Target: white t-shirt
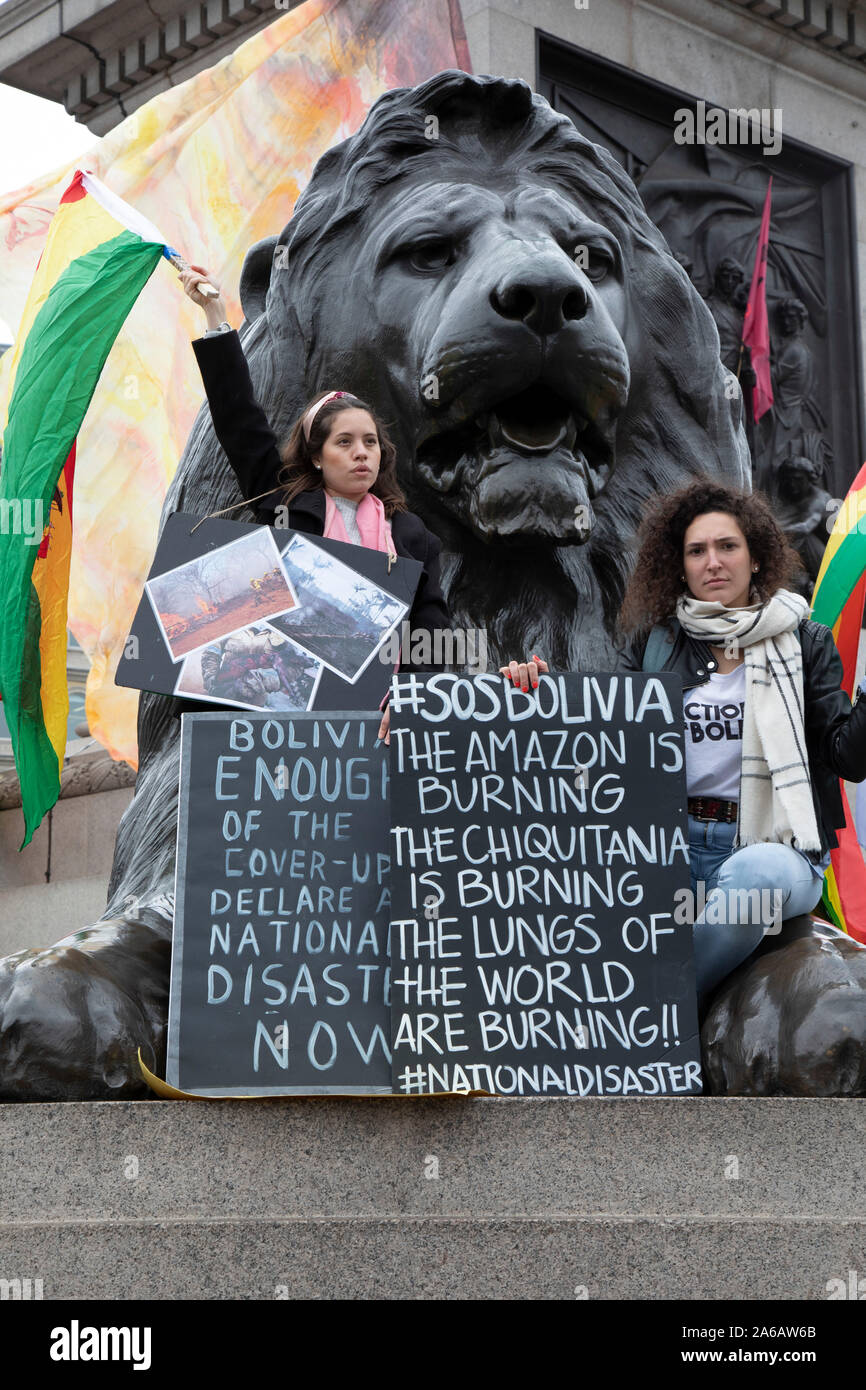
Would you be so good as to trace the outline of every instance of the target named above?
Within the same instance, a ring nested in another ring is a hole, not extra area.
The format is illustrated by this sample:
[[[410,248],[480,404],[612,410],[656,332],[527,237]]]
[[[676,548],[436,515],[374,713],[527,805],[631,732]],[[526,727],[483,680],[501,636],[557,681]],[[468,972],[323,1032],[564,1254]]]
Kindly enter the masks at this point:
[[[706,683],[683,694],[687,795],[713,797],[728,800],[739,800],[739,782],[742,757],[743,716],[745,700],[745,664],[726,674],[714,673]],[[798,850],[817,879],[822,878],[830,860],[829,851],[819,858],[811,858]],[[866,677],[862,690],[866,693]]]
[[[349,542],[355,544],[362,544],[361,534],[357,522],[357,513],[359,502],[340,496],[333,496],[333,500],[343,520]]]
[[[684,693],[685,745],[687,792],[692,797],[707,796],[738,801],[742,755],[743,721],[745,698],[745,664],[741,664],[732,671],[724,674],[716,672],[702,685]]]

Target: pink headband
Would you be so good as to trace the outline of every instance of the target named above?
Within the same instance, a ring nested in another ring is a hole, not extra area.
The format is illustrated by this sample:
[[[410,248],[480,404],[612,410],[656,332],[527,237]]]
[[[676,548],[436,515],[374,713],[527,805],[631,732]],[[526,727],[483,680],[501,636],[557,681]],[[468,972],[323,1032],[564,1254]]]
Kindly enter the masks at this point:
[[[310,436],[312,425],[319,410],[326,404],[334,399],[350,394],[342,391],[333,391],[324,396],[309,409],[303,419],[303,429],[305,440],[309,443]]]

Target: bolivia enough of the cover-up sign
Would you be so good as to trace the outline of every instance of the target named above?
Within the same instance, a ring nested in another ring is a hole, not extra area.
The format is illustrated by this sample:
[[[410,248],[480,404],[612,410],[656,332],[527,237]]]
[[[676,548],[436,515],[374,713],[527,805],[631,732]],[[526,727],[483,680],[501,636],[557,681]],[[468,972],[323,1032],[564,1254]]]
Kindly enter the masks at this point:
[[[167,1081],[180,1090],[208,1095],[391,1093],[388,927],[389,900],[387,752],[377,738],[380,716],[336,712],[332,715],[192,714],[183,717],[175,931],[170,1002]]]

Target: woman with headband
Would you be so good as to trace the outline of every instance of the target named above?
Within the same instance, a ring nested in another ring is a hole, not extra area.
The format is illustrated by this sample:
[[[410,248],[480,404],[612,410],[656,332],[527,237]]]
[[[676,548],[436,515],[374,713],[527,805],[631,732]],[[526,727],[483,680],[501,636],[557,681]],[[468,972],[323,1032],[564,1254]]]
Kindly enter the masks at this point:
[[[439,567],[440,541],[408,510],[396,477],[396,450],[371,407],[347,391],[334,390],[319,394],[305,407],[281,448],[256,400],[246,360],[238,335],[226,321],[226,306],[221,296],[207,298],[197,287],[204,280],[215,283],[206,268],[194,265],[180,274],[187,296],[205,310],[209,331],[192,343],[202,375],[216,433],[258,522],[274,526],[276,509],[288,507],[288,528],[419,560],[424,566],[409,619],[412,633],[450,628],[450,618],[440,584]],[[389,743],[389,709],[386,704],[378,736]]]

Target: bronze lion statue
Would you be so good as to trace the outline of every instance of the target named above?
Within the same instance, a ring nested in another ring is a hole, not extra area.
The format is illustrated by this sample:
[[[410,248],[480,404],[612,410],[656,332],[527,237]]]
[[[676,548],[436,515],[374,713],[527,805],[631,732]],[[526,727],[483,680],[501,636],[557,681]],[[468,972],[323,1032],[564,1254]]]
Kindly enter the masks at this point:
[[[243,343],[257,393],[278,436],[286,435],[304,400],[334,383],[372,401],[390,424],[410,505],[442,539],[444,582],[457,627],[486,630],[491,663],[535,647],[560,667],[610,669],[615,665],[614,625],[631,562],[630,546],[645,497],[708,470],[741,485],[750,478],[739,388],[720,360],[718,335],[711,315],[645,210],[624,170],[521,81],[447,71],[414,88],[389,91],[376,101],[358,132],[322,156],[284,231],[250,249],[242,274]],[[144,694],[139,711],[140,768],[135,796],[120,825],[106,915],[48,950],[24,951],[0,963],[0,1099],[128,1098],[144,1094],[135,1050],[159,1073],[164,1063],[179,766],[178,702]],[[203,514],[238,502],[237,486],[202,407],[163,508]]]

